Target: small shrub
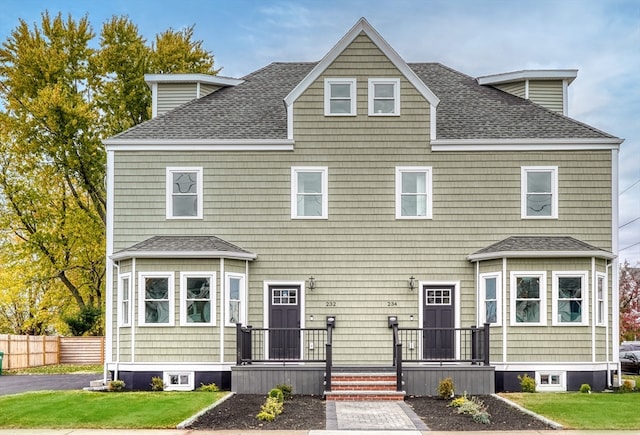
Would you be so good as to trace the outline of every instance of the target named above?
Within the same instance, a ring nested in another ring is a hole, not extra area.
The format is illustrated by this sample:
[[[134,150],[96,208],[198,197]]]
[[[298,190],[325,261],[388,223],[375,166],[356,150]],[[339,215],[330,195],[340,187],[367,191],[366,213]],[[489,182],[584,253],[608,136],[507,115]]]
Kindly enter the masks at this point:
[[[279,384],[275,387],[280,390],[281,390],[284,396],[284,401],[291,399],[293,391],[293,386],[288,384]]]
[[[198,389],[199,391],[208,392],[216,392],[220,391],[218,386],[214,383],[209,384],[205,384],[201,383],[201,385]]]
[[[113,392],[120,392],[124,390],[125,386],[125,382],[121,380],[113,380],[109,382],[108,387],[108,391]]]
[[[284,402],[284,396],[283,392],[279,389],[278,388],[274,388],[269,391],[268,396],[269,398],[273,398],[279,402],[280,403]]]
[[[478,405],[475,401],[471,400],[467,400],[460,405],[457,410],[458,415],[459,414],[463,414],[474,415],[480,412],[480,409]]]
[[[490,414],[486,411],[481,411],[473,415],[473,421],[478,423],[485,424],[490,424]]]
[[[579,391],[582,393],[591,393],[591,388],[589,384],[582,384]]]
[[[454,383],[452,378],[448,377],[443,379],[439,382],[438,389],[438,393],[441,398],[445,399],[449,399],[454,397]]]
[[[522,392],[531,393],[535,393],[536,391],[536,386],[535,379],[526,374],[517,377],[520,382],[520,384]]]
[[[619,390],[620,392],[625,393],[633,391],[634,387],[633,388],[633,383],[629,380],[624,380],[622,384],[620,385]]]
[[[462,396],[456,398],[451,401],[448,406],[456,408],[458,408],[462,406],[469,400],[467,396],[467,395],[466,391]]]
[[[262,405],[261,410],[256,416],[259,420],[266,421],[273,421],[276,417],[282,413],[283,409],[283,402],[278,401],[275,397],[267,397],[266,402]]]
[[[154,391],[163,391],[165,386],[164,383],[163,379],[159,377],[153,377],[152,376],[150,385],[153,392]]]

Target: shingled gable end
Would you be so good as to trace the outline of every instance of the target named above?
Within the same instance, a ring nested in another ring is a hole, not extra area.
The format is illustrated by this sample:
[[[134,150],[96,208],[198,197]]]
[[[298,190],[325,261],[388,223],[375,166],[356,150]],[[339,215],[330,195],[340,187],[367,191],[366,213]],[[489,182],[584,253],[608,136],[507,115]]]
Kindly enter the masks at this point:
[[[298,394],[325,394],[328,399],[352,397],[332,387],[331,372],[385,372],[392,391],[359,394],[361,398],[401,398],[406,394],[433,395],[441,378],[451,376],[458,390],[476,394],[519,389],[518,375],[534,376],[540,391],[576,390],[585,382],[597,391],[611,386],[618,365],[617,248],[617,160],[621,139],[566,116],[566,87],[578,74],[573,70],[519,71],[475,78],[438,63],[407,63],[363,17],[317,62],[274,62],[241,78],[193,75],[146,76],[156,94],[154,119],[107,139],[107,330],[106,371],[136,390],[149,388],[151,376],[163,377],[168,389],[189,390],[208,382],[241,393],[264,394],[277,383],[290,383]]]

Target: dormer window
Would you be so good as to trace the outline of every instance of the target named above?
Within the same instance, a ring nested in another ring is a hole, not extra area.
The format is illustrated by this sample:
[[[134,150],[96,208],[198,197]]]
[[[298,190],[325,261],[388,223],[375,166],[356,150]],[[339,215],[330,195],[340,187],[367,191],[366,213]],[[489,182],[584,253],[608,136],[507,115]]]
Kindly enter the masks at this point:
[[[375,78],[369,79],[368,100],[368,112],[369,116],[398,116],[400,113],[400,98],[399,94],[400,80],[396,78]]]
[[[325,81],[325,116],[356,116],[356,78],[327,78]]]

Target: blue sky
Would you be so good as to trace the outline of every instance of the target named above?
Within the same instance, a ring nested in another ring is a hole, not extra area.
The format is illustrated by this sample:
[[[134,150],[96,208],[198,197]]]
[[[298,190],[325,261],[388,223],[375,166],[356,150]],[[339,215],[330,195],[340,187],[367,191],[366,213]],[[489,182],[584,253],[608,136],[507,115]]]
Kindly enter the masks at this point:
[[[439,62],[474,77],[523,69],[548,68],[579,69],[578,76],[569,89],[569,116],[625,139],[620,152],[620,243],[620,258],[635,263],[640,260],[640,0],[296,0],[152,0],[145,1],[127,0],[2,0],[0,19],[0,41],[5,41],[22,17],[28,24],[39,23],[41,12],[71,14],[75,19],[87,14],[97,34],[103,22],[113,15],[128,15],[150,42],[157,33],[169,28],[178,29],[195,24],[195,36],[215,57],[216,67],[222,67],[221,76],[241,77],[273,61],[317,61],[361,18],[365,17],[407,62]]]

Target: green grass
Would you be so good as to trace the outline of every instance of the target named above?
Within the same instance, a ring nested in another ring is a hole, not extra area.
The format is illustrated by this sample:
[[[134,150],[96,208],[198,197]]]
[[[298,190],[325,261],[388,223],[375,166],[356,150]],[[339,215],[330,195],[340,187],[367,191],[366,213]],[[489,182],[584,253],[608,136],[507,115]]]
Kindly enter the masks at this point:
[[[83,373],[102,373],[103,369],[103,365],[81,365],[61,364],[59,365],[52,365],[12,370],[3,370],[2,375],[14,375],[37,374],[60,374]]]
[[[640,393],[595,393],[589,394],[570,392],[572,393],[506,393],[500,395],[530,410],[561,424],[567,429],[620,430],[640,429],[640,415],[638,411],[640,404]]]
[[[0,396],[0,428],[122,428],[131,429],[154,428],[171,428],[212,404],[226,394],[225,392],[212,393],[208,392],[129,392],[116,393],[73,391],[42,392]]]

